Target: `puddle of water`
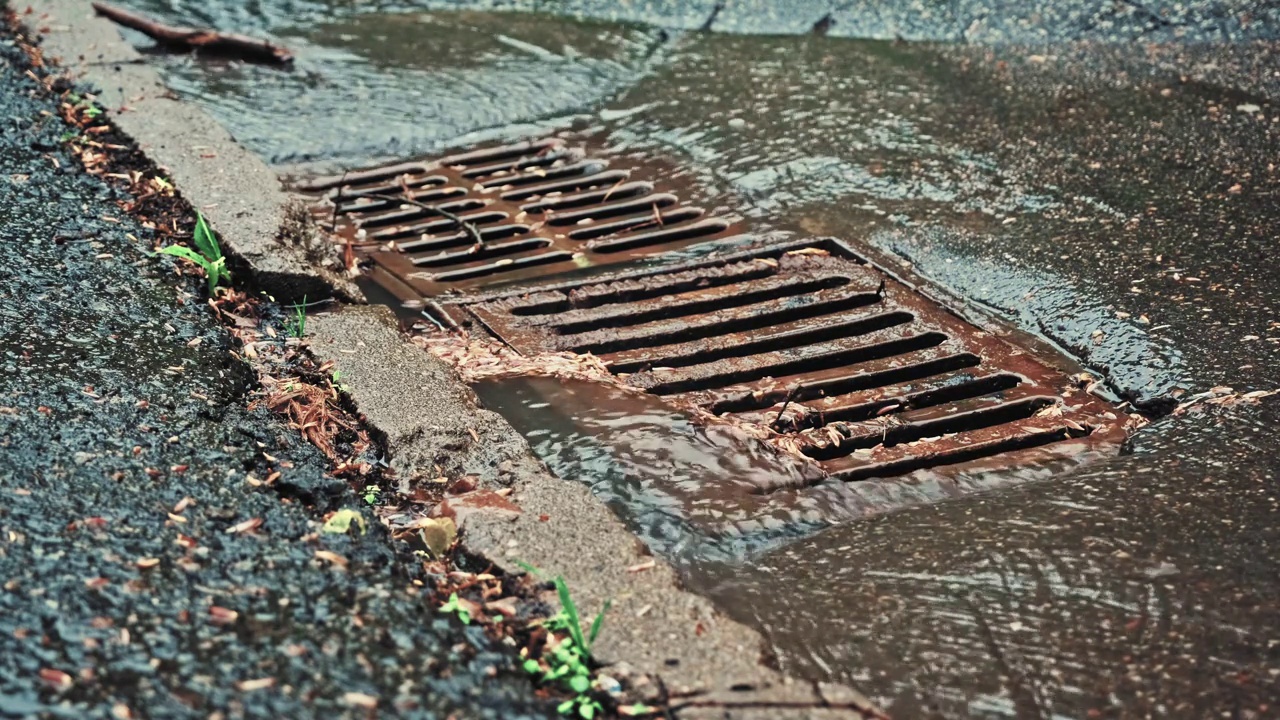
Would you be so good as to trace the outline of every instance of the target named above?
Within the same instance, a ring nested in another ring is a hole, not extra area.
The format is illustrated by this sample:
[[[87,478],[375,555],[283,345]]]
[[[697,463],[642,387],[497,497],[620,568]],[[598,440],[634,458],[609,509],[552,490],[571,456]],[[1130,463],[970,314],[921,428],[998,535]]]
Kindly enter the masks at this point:
[[[711,582],[713,567],[738,565],[763,552],[851,520],[1044,479],[1092,454],[1083,443],[1062,442],[1045,448],[1022,451],[1020,461],[1030,463],[1010,470],[998,462],[917,471],[908,477],[856,482],[829,481],[799,490],[791,489],[823,475],[813,465],[783,454],[729,426],[697,424],[656,397],[603,384],[545,377],[487,379],[474,387],[486,406],[504,415],[527,439],[536,454],[561,478],[589,485],[654,551],[681,569],[691,587]],[[763,495],[752,492],[761,485],[785,488]]]
[[[752,476],[787,477],[797,481],[814,475],[813,467],[781,455],[727,427],[699,427],[655,397],[594,383],[543,377],[525,377],[483,381],[474,387],[486,406],[502,414],[525,436],[536,453],[561,478],[584,483],[611,506],[654,551],[685,569],[706,562],[737,562],[753,552],[825,526],[798,507],[770,509],[760,497],[750,494]]]

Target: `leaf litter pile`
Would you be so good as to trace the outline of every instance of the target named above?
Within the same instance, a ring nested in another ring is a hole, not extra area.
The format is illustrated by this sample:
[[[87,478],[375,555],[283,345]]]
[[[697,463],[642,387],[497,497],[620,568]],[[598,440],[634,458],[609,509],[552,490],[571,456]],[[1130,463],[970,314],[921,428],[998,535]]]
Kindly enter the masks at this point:
[[[288,337],[286,321],[278,307],[237,288],[218,287],[207,303],[239,344],[239,357],[255,369],[260,387],[254,403],[274,412],[329,460],[329,471],[365,498],[366,508],[394,539],[407,544],[433,582],[423,588],[439,611],[483,628],[487,635],[518,651],[526,666],[549,672],[557,650],[569,643],[570,631],[551,622],[556,619],[541,594],[554,586],[527,575],[508,575],[467,554],[459,545],[458,529],[464,515],[480,507],[518,513],[520,509],[504,497],[510,490],[477,490],[475,477],[440,478],[410,484],[395,477],[377,438],[373,437],[335,376],[332,363],[318,363],[300,338]],[[132,143],[110,124],[92,95],[76,94],[66,79],[43,75],[40,79],[50,93],[61,96],[60,116],[79,131],[63,136],[64,148],[79,161],[85,171],[126,192],[128,198],[118,201],[121,211],[156,233],[157,245],[192,242],[197,214],[177,195],[174,187]],[[606,709],[625,716],[658,713],[658,708],[623,706],[618,682],[597,674],[584,691],[542,681],[535,692],[562,707]],[[364,512],[347,508],[324,513],[322,533],[368,533]],[[268,455],[263,448],[263,456],[276,467],[263,478],[247,477],[250,486],[274,485],[291,466]],[[329,550],[316,550],[315,559],[343,570],[349,560]],[[347,692],[347,704],[374,712],[377,698]],[[584,376],[602,377],[608,370],[575,360]],[[254,517],[227,531],[252,533],[263,520]],[[38,47],[19,40],[38,68],[43,66]],[[199,274],[195,265],[174,264],[177,274]],[[268,678],[243,682],[242,692],[257,689],[253,684],[275,682]],[[588,710],[574,713],[587,718]]]

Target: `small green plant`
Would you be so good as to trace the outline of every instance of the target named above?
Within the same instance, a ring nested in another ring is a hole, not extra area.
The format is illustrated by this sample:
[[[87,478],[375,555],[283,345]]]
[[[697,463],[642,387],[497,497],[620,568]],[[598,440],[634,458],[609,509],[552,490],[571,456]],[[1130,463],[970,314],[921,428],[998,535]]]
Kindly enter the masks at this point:
[[[293,310],[293,317],[286,321],[286,331],[289,336],[297,338],[304,337],[306,330],[306,296],[304,295],[301,301],[296,303],[292,306]]]
[[[381,488],[375,485],[366,485],[363,489],[362,499],[368,504],[371,505],[375,504],[381,492]]]
[[[230,274],[226,267],[226,260],[216,239],[201,214],[197,213],[197,220],[193,236],[193,241],[199,253],[180,245],[171,245],[162,249],[160,253],[182,258],[198,265],[205,270],[211,296],[215,293],[217,287],[224,279],[229,280]]]
[[[471,621],[470,613],[463,607],[456,592],[451,594],[447,602],[439,608],[441,612],[456,614],[458,618],[464,625],[468,625]]]
[[[68,93],[67,99],[74,108],[79,108],[83,109],[85,115],[91,119],[99,117],[103,114],[103,110],[91,100],[76,93]]]
[[[529,674],[541,675],[541,681],[559,683],[574,695],[557,706],[558,712],[567,715],[576,714],[585,720],[590,720],[603,711],[603,707],[590,693],[592,688],[591,649],[602,628],[604,618],[611,604],[609,600],[594,619],[588,632],[584,634],[578,609],[565,580],[558,576],[553,580],[562,608],[561,612],[542,622],[555,639],[558,633],[563,635],[543,656],[541,662],[531,658],[525,660],[524,667]],[[526,570],[536,574],[540,572],[532,566],[520,563]]]
[[[349,393],[351,388],[347,385],[341,382],[341,376],[342,374],[340,370],[335,370],[332,375],[332,381],[333,387],[337,389],[340,392]]]

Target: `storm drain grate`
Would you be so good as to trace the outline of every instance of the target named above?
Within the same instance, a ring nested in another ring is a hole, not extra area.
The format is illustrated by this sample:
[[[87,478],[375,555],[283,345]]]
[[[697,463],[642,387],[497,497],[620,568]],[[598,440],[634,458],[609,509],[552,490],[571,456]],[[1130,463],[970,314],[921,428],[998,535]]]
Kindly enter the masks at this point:
[[[1015,462],[1011,453],[1074,439],[1093,444],[1123,440],[1123,422],[1104,402],[1077,388],[1071,378],[1003,339],[981,331],[863,262],[844,243],[829,240],[790,245],[677,269],[496,299],[465,306],[469,313],[520,352],[568,351],[597,354],[626,384],[721,415],[769,426],[779,434],[772,441],[816,460],[834,477],[848,481],[896,476],[917,470],[985,461],[1000,466]],[[761,484],[760,493],[778,489]]]
[[[557,137],[451,155],[434,161],[407,162],[301,182],[294,188],[312,199],[314,216],[332,233],[375,263],[374,278],[404,299],[418,299],[494,283],[527,279],[631,259],[644,253],[727,237],[733,233],[733,223],[686,203],[628,169],[618,169]],[[420,205],[402,203],[398,197],[407,197]]]

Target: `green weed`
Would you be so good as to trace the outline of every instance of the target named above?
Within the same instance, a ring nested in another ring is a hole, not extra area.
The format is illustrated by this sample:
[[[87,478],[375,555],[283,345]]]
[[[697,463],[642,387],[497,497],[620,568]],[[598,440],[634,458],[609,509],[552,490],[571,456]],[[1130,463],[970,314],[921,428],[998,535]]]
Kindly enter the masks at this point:
[[[586,720],[590,720],[603,711],[603,707],[590,693],[592,688],[591,649],[602,628],[604,617],[611,604],[609,600],[594,619],[587,634],[583,632],[580,614],[565,580],[558,576],[553,580],[562,608],[561,612],[542,622],[555,638],[557,633],[564,635],[539,661],[531,658],[525,660],[524,667],[527,673],[541,676],[541,681],[555,683],[572,692],[573,696],[558,706],[558,712],[567,715],[575,714]],[[520,563],[526,570],[538,574],[538,570],[532,566]]]
[[[375,504],[381,492],[381,488],[375,485],[366,485],[363,490],[362,498],[367,504],[371,505]]]
[[[68,93],[67,99],[73,107],[83,109],[84,115],[94,120],[105,112],[93,101],[76,93]]]
[[[459,620],[465,625],[470,624],[471,620],[470,614],[461,604],[457,592],[451,594],[447,602],[439,608],[441,612],[456,614]]]
[[[305,336],[306,328],[306,296],[304,295],[301,301],[293,305],[293,317],[286,321],[285,328],[288,335],[297,338],[301,338]]]
[[[226,260],[216,239],[201,214],[197,213],[197,220],[193,236],[193,242],[199,253],[181,245],[171,245],[161,249],[160,253],[184,259],[196,264],[205,270],[208,281],[210,295],[215,294],[216,288],[222,281],[230,279],[230,274],[226,267]]]
[[[342,374],[340,370],[335,370],[332,375],[332,384],[334,388],[343,393],[350,393],[350,386],[347,385],[341,382],[341,376]]]

